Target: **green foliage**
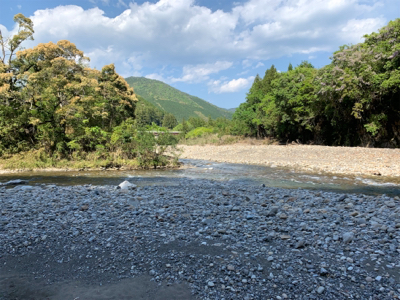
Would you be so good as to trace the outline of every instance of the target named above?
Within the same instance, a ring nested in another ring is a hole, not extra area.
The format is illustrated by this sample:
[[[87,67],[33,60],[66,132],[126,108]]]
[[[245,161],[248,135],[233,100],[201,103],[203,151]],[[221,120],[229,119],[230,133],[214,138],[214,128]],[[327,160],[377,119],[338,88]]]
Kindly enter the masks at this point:
[[[169,113],[166,113],[164,116],[162,124],[162,126],[167,128],[170,129],[171,129],[178,125],[178,123],[174,115]]]
[[[24,152],[37,153],[41,164],[36,166],[48,166],[64,159],[75,160],[100,160],[112,166],[115,161],[138,159],[141,166],[164,166],[168,161],[163,152],[176,144],[176,139],[166,134],[155,138],[152,134],[137,130],[138,126],[155,126],[158,131],[165,114],[142,98],[136,114],[139,118],[135,120],[136,96],[133,90],[122,77],[116,74],[114,64],[104,66],[100,71],[88,68],[86,64],[89,59],[72,43],[65,40],[55,43],[40,44],[33,48],[16,52],[16,58],[12,57],[22,41],[33,38],[33,22],[19,13],[15,19],[19,26],[19,32],[8,40],[0,34],[0,45],[3,55],[0,61],[0,155],[5,157]],[[169,125],[174,126],[176,122],[169,120]],[[9,60],[5,56],[5,52],[9,54]]]
[[[136,122],[137,126],[142,127],[154,123],[160,126],[162,125],[165,113],[163,111],[147,101],[143,98],[141,96],[137,96],[138,100],[135,111]]]
[[[280,139],[281,141],[296,140],[333,145],[351,145],[400,146],[400,19],[396,19],[376,33],[365,36],[365,43],[349,46],[342,46],[333,56],[330,64],[317,71],[309,62],[305,61],[295,68],[289,65],[287,72],[279,74],[273,66],[267,70],[263,79],[257,75],[244,103],[234,112],[231,133],[257,137],[267,136]]]
[[[167,132],[165,132],[156,136],[149,132],[141,130],[138,131],[134,139],[136,143],[136,147],[135,150],[139,166],[143,168],[147,168],[161,166],[165,166],[171,162],[165,154],[166,150],[172,153],[176,150],[176,146],[178,141],[177,138]]]
[[[141,96],[156,107],[166,112],[174,115],[177,120],[187,119],[191,117],[203,117],[204,119],[208,116],[215,118],[222,117],[231,118],[232,113],[224,109],[218,107],[201,99],[182,92],[162,82],[142,77],[130,77],[125,79],[131,87],[135,88],[135,92]]]
[[[194,138],[201,137],[205,135],[213,133],[213,129],[211,128],[201,127],[199,127],[192,130],[186,134],[186,138]]]

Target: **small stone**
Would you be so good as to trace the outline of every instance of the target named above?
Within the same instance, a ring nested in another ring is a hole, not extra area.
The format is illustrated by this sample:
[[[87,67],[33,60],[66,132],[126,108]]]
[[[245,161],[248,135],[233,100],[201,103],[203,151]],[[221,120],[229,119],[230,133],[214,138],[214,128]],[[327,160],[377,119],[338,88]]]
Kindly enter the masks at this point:
[[[287,219],[288,217],[285,213],[281,213],[279,216],[280,219]]]
[[[329,273],[325,268],[321,268],[320,271],[320,275],[323,276],[327,276]]]
[[[286,240],[292,238],[288,235],[281,235],[281,237],[280,235],[281,239]]]
[[[233,265],[228,265],[227,268],[228,271],[234,271],[235,269]]]
[[[206,284],[210,287],[214,287],[216,285],[211,281],[210,281]]]
[[[382,276],[378,276],[374,279],[379,282],[380,281],[382,280]]]
[[[351,243],[349,242],[353,241],[354,237],[354,233],[352,232],[346,232],[348,233],[344,233],[343,236],[343,242],[346,243]]]
[[[304,239],[301,239],[297,241],[295,245],[296,250],[297,249],[301,248],[305,246],[305,242]]]
[[[366,278],[367,283],[368,282],[372,282],[373,280],[373,278],[369,276],[367,277]]]
[[[266,216],[274,216],[278,213],[279,207],[275,206],[273,206],[266,214]]]
[[[125,180],[125,182],[124,180],[121,184],[120,183],[118,187],[123,190],[127,190],[134,189],[137,187],[135,184],[130,183],[130,182]]]
[[[395,202],[391,201],[386,201],[384,202],[385,204],[388,208],[392,208],[396,207],[396,206]]]
[[[324,292],[325,288],[321,286],[317,289],[317,293],[320,294],[322,294]]]
[[[270,256],[266,259],[269,261],[273,261],[275,259],[271,256]]]

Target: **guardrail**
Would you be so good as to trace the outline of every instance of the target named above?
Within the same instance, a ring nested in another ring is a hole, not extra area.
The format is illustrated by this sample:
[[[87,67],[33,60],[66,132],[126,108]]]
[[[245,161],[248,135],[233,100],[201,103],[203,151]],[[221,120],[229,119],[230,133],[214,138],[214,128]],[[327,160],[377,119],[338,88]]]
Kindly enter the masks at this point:
[[[160,135],[161,134],[168,133],[174,135],[178,135],[182,133],[182,131],[144,131],[150,133],[151,133],[156,136]]]

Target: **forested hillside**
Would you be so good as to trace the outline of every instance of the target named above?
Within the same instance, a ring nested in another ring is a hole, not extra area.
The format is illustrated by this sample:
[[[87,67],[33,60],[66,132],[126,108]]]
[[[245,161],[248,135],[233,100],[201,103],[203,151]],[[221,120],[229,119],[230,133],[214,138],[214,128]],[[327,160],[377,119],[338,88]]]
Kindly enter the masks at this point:
[[[231,118],[232,113],[222,108],[216,106],[197,97],[184,93],[160,81],[149,79],[142,77],[129,77],[125,79],[130,86],[134,88],[136,93],[141,96],[155,106],[165,111],[174,115],[178,121],[182,121],[182,119],[187,119],[190,117],[199,117],[206,118],[210,117],[214,119],[221,117]]]
[[[355,45],[344,45],[334,53],[330,64],[320,69],[315,69],[309,62],[304,62],[295,68],[289,65],[287,72],[278,73],[274,66],[267,70],[263,78],[257,75],[244,103],[235,111],[233,118],[233,133],[262,137],[272,137],[285,141],[299,140],[301,142],[311,142],[319,144],[356,146],[360,145],[400,147],[400,19],[396,19],[377,32],[365,36],[365,42]]]

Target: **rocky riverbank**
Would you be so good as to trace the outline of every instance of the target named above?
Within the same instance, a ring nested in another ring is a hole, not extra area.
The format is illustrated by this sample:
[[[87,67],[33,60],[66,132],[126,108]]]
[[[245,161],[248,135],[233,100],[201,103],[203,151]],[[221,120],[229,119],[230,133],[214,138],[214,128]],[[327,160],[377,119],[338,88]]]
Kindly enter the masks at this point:
[[[217,181],[177,179],[174,186],[147,186],[134,189],[117,189],[113,186],[89,186],[60,187],[55,185],[0,187],[0,299],[132,299],[300,299],[394,299],[400,297],[400,202],[399,197],[351,195],[304,190],[290,190]]]
[[[216,145],[194,146],[180,145],[179,147],[182,151],[181,158],[199,159],[222,162],[264,165],[275,167],[287,167],[302,171],[330,173],[337,174],[350,174],[354,175],[400,177],[400,149],[363,148],[361,147],[339,147],[304,145],[259,145],[235,144],[231,145],[214,146]]]

